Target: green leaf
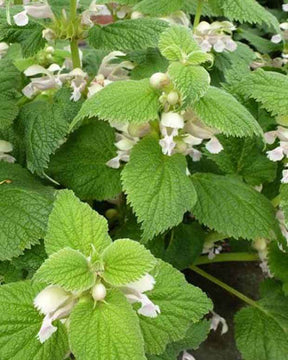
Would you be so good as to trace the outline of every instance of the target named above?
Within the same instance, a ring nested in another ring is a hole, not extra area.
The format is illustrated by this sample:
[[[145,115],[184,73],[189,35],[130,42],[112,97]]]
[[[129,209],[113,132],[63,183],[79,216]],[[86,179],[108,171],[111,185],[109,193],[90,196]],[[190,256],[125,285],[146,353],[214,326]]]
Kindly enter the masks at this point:
[[[52,189],[44,186],[38,181],[26,170],[15,164],[0,162],[0,198],[0,226],[1,230],[0,239],[0,260],[10,259],[20,255],[25,248],[29,248],[34,244],[38,243],[39,239],[44,237],[49,216],[54,198]]]
[[[169,344],[166,349],[164,353],[160,355],[152,355],[148,356],[148,360],[175,360],[181,351],[189,349],[197,349],[202,342],[206,339],[210,330],[210,322],[206,320],[203,320],[199,322],[191,325],[188,330],[185,336],[182,340]]]
[[[143,239],[147,240],[160,233],[179,224],[182,220],[184,213],[192,208],[196,201],[196,196],[194,188],[190,180],[186,174],[186,161],[184,156],[177,154],[170,157],[163,155],[157,139],[150,137],[146,137],[137,144],[132,150],[130,160],[122,172],[123,188],[127,195],[128,201],[132,206],[135,213],[144,230]]]
[[[66,333],[65,327],[61,322],[57,322],[57,326],[58,330],[43,344],[36,338],[41,326],[43,318],[33,306],[33,301],[37,294],[42,290],[43,286],[37,284],[33,284],[28,281],[1,286],[0,291],[0,356],[1,360],[21,360],[25,359],[34,360],[63,360],[69,349],[68,341]]]
[[[284,287],[288,285],[288,255],[286,252],[279,250],[279,246],[276,242],[272,242],[269,246],[268,260],[269,268],[274,277],[280,280],[284,283]]]
[[[273,291],[269,291],[263,299],[257,302],[258,307],[250,307],[242,309],[235,317],[236,343],[245,360],[282,360],[287,357],[288,349],[288,337],[287,333],[288,319],[287,315],[288,311],[288,301],[279,288],[279,284],[275,284]]]
[[[187,60],[188,55],[195,52],[201,51],[201,48],[193,38],[193,35],[191,30],[182,26],[172,26],[162,33],[160,37],[159,44],[159,48],[163,56],[165,56],[168,60],[172,61]]]
[[[158,119],[159,101],[159,95],[150,85],[149,79],[144,79],[139,81],[118,81],[109,85],[102,90],[91,97],[84,103],[77,117],[73,121],[71,127],[73,127],[77,122],[86,117],[95,117],[97,116],[102,120],[121,122],[128,122],[138,124],[148,122],[148,121]]]
[[[261,103],[266,110],[272,113],[272,115],[287,115],[288,99],[288,76],[275,72],[265,71],[262,69],[258,69],[257,71],[250,73],[250,75],[245,77],[239,85],[237,90],[242,94],[248,97],[252,98]]]
[[[142,13],[152,16],[169,15],[182,8],[184,1],[185,0],[174,0],[170,1],[164,0],[156,0],[158,1],[150,0],[143,0],[135,6],[134,9],[141,12]]]
[[[179,62],[173,62],[169,67],[168,72],[169,76],[177,89],[180,92],[184,106],[190,106],[197,101],[206,93],[209,88],[210,82],[210,76],[208,72],[204,68],[200,66],[186,66]]]
[[[108,291],[105,302],[99,302],[95,305],[93,300],[80,301],[73,310],[70,318],[71,322],[69,328],[69,337],[72,351],[78,360],[126,360],[130,358],[134,360],[145,360],[142,336],[139,327],[137,316],[124,296],[118,289]]]
[[[138,280],[151,270],[152,270],[155,265],[156,261],[152,254],[142,245],[132,240],[126,239],[115,240],[108,248],[107,246],[102,255],[102,259],[104,263],[104,268],[103,277],[105,281],[115,286],[124,285]]]
[[[270,161],[263,153],[263,144],[256,138],[230,138],[222,136],[218,136],[219,140],[224,148],[225,149],[216,155],[208,152],[204,152],[208,158],[214,161],[223,172],[227,174],[238,174],[242,176],[247,183],[254,186],[262,184],[264,182],[272,182],[276,177],[277,163]]]
[[[206,16],[223,16],[223,11],[218,0],[211,0],[203,2],[202,10],[202,14]],[[184,0],[184,2],[183,11],[184,11],[190,14],[196,14],[198,2],[194,0]]]
[[[85,291],[92,287],[95,279],[93,274],[90,270],[88,261],[86,257],[78,251],[70,248],[63,248],[49,257],[42,265],[35,274],[34,279],[37,281],[46,283],[50,285],[58,285],[68,291]]]
[[[27,166],[30,171],[42,174],[48,166],[50,155],[53,154],[60,145],[68,131],[69,123],[76,116],[81,104],[70,101],[69,96],[70,91],[66,89],[61,90],[62,96],[55,97],[55,101],[52,105],[48,102],[40,101],[33,102],[26,105],[22,108],[20,115],[20,120],[24,128],[24,138],[26,146]]]
[[[113,198],[121,192],[120,173],[120,169],[113,169],[107,166],[105,163],[116,156],[115,137],[115,130],[105,122],[93,120],[93,123],[83,126],[70,136],[68,140],[56,153],[52,158],[50,163],[48,172],[51,177],[66,187],[73,189],[76,195],[83,199],[95,199],[100,200]]]
[[[103,27],[96,25],[89,30],[89,44],[97,49],[111,50],[134,50],[145,49],[148,47],[156,47],[159,39],[159,35],[169,26],[166,22],[155,19],[141,18],[142,19],[128,20],[122,20]]]
[[[236,178],[232,177],[199,173],[192,176],[192,181],[195,187],[198,197],[198,201],[192,211],[198,220],[210,228],[227,235],[236,238],[255,239],[260,237],[274,239],[279,235],[279,227],[275,218],[275,211],[270,201],[251,187],[245,184]]]
[[[148,354],[159,354],[163,353],[168,343],[183,339],[191,323],[197,323],[212,307],[212,303],[200,289],[187,283],[183,275],[169,264],[159,261],[159,265],[153,270],[152,274],[156,281],[154,289],[146,293],[149,298],[152,302],[160,307],[161,314],[154,318],[150,318],[140,315],[140,325],[145,342],[145,349]]]
[[[280,189],[280,207],[282,211],[283,209],[285,219],[285,223],[287,224],[288,214],[288,185],[286,184],[281,184]]]
[[[49,218],[47,233],[45,239],[45,244],[46,250],[49,255],[60,250],[65,247],[69,247],[75,250],[81,251],[84,255],[89,256],[94,248],[99,252],[103,251],[112,242],[108,235],[108,225],[106,219],[91,209],[89,205],[81,202],[73,193],[72,191],[66,190],[61,190],[58,194],[52,211]]]
[[[219,130],[224,134],[239,137],[250,136],[250,137],[254,135],[259,136],[263,135],[261,128],[249,111],[230,94],[216,87],[210,87],[204,96],[195,104],[194,109],[197,114],[205,124]]]
[[[268,11],[263,7],[255,0],[220,0],[221,6],[224,12],[225,17],[229,18],[231,20],[235,20],[241,22],[247,22],[253,24],[262,24],[267,25],[272,28],[278,32],[279,30],[279,24],[277,18]]]

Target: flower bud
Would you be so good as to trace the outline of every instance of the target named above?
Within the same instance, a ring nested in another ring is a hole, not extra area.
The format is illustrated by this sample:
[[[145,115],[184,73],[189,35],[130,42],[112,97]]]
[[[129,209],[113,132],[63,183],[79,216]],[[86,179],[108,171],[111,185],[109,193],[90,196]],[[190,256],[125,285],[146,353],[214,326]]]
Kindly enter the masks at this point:
[[[163,86],[168,85],[170,81],[168,75],[164,73],[159,72],[154,74],[150,77],[150,84],[153,88],[158,89],[162,88]]]
[[[172,128],[176,129],[180,129],[184,127],[184,119],[180,114],[173,112],[166,112],[168,113],[163,113],[161,119],[161,123],[163,126]]]
[[[129,135],[133,137],[142,137],[149,133],[150,131],[150,125],[148,124],[129,124],[128,131]]]
[[[131,13],[131,19],[138,19],[143,17],[143,14],[142,13],[138,11],[135,11]]]
[[[100,284],[95,285],[92,290],[92,295],[95,301],[100,301],[105,299],[107,292],[105,286],[103,284],[99,283]]]
[[[42,314],[46,315],[52,312],[53,312],[58,308],[66,301],[67,301],[71,294],[65,291],[65,290],[58,286],[48,286],[38,294],[34,300],[34,305]]]
[[[266,240],[263,238],[260,238],[256,239],[253,243],[253,247],[258,251],[262,251],[266,250],[267,246]]]
[[[179,96],[177,92],[176,91],[172,91],[168,94],[167,99],[168,103],[171,105],[175,105],[177,104],[179,100]]]

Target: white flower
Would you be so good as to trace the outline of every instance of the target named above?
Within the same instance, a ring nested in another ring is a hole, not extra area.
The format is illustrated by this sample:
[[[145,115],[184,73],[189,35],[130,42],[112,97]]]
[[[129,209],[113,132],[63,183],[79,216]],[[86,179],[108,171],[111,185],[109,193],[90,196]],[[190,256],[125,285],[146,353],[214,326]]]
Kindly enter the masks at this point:
[[[98,71],[98,75],[103,75],[106,80],[112,81],[127,80],[129,77],[129,70],[133,70],[134,66],[130,61],[125,60],[119,63],[116,63],[113,61],[118,60],[122,57],[126,56],[126,54],[120,51],[113,51],[103,58],[103,59],[100,66]]]
[[[184,351],[182,357],[182,359],[180,360],[196,360],[195,357],[188,353],[189,352]]]
[[[130,283],[121,288],[129,302],[133,304],[137,302],[141,303],[141,307],[139,308],[137,312],[142,315],[148,317],[154,318],[158,316],[161,312],[159,306],[154,304],[148,297],[148,296],[142,293],[147,291],[151,291],[154,287],[155,283],[155,279],[149,274],[147,274],[136,282]]]
[[[271,39],[271,43],[272,42],[276,44],[281,42],[282,41],[282,37],[281,34],[275,34],[277,35],[273,35]]]
[[[99,283],[94,286],[92,290],[92,296],[95,301],[101,301],[105,299],[107,292],[106,287],[101,283]]]
[[[29,19],[28,15],[35,18],[42,19],[49,18],[53,18],[53,13],[49,5],[44,3],[40,3],[38,4],[28,5],[24,6],[24,10],[13,16],[14,21],[17,26],[25,26],[29,23]]]
[[[173,112],[169,112],[167,113],[162,113],[160,125],[160,130],[163,137],[159,142],[159,143],[162,148],[162,152],[166,155],[171,156],[174,149],[176,145],[176,142],[174,141],[174,137],[178,135],[178,130],[183,128],[184,126],[184,119],[180,114]]]
[[[182,11],[177,11],[165,17],[161,17],[160,20],[163,20],[168,22],[169,24],[174,25],[181,25],[185,27],[189,27],[190,25],[190,20],[188,16]]]
[[[150,84],[153,88],[158,89],[160,89],[165,86],[169,84],[170,82],[170,80],[167,74],[166,73],[156,72],[158,73],[154,73],[150,78]]]
[[[286,4],[282,4],[282,7],[283,11],[288,12],[288,3],[284,3]]]
[[[34,306],[39,310],[41,314],[45,315],[40,329],[37,335],[37,337],[42,344],[48,339],[49,339],[54,332],[57,331],[57,327],[53,326],[53,321],[60,319],[66,318],[70,313],[75,304],[75,300],[72,294],[67,292],[58,286],[48,286],[37,295],[34,300]]]
[[[8,162],[11,163],[15,162],[15,158],[8,154],[6,154],[13,151],[13,147],[11,143],[4,140],[0,140],[0,161]]]
[[[229,329],[227,323],[225,319],[216,313],[217,312],[212,311],[213,316],[211,320],[211,324],[210,329],[216,331],[220,324],[222,325],[221,335],[222,335],[228,332]]]
[[[144,15],[140,12],[138,11],[133,11],[131,14],[131,19],[136,19],[143,18]]]
[[[47,28],[42,31],[42,37],[48,41],[51,41],[56,39],[56,35],[54,31],[52,29],[48,28]]]
[[[73,77],[73,79],[71,82],[71,87],[73,90],[70,100],[72,100],[75,102],[76,102],[81,99],[82,93],[85,89],[87,84],[87,75],[83,70],[79,68],[76,68],[72,70],[69,75]]]
[[[9,45],[8,44],[4,42],[0,42],[0,59],[5,55],[9,47]]]

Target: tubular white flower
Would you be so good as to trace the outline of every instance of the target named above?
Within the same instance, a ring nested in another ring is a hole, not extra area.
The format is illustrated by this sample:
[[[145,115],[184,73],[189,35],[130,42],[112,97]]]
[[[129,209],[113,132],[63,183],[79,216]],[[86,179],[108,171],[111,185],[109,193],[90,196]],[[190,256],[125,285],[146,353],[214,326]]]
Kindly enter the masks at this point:
[[[100,301],[104,300],[107,294],[107,291],[105,286],[101,283],[99,283],[94,286],[92,290],[92,296],[95,301]]]
[[[38,294],[34,300],[34,305],[42,314],[46,315],[57,310],[64,303],[68,300],[71,294],[62,289],[61,287],[52,285],[54,286],[49,286],[47,287]]]
[[[7,141],[3,140],[0,140],[0,161],[8,162],[9,163],[13,163],[15,162],[15,158],[7,153],[13,151],[13,147],[11,143]]]
[[[22,11],[13,16],[14,21],[16,25],[21,27],[26,26],[29,22],[29,20],[26,9]]]
[[[272,42],[276,44],[280,43],[282,41],[282,37],[281,34],[275,34],[277,35],[273,35],[271,39],[271,43]]]
[[[270,151],[267,151],[267,156],[271,161],[276,162],[282,160],[284,157],[284,152],[282,147],[280,146]]]
[[[165,86],[169,84],[170,82],[170,80],[167,74],[165,73],[157,72],[159,73],[154,73],[150,78],[150,84],[152,87],[156,89],[160,89]]]
[[[182,129],[184,126],[184,118],[180,114],[173,112],[169,112],[165,113],[162,113],[161,120],[162,127],[163,126],[168,127],[174,129]]]
[[[35,18],[42,19],[49,18],[53,18],[53,13],[49,5],[44,3],[41,3],[37,4],[33,4],[24,6],[24,8],[28,15]]]
[[[216,137],[212,137],[206,144],[205,146],[208,151],[213,154],[217,154],[221,152],[223,149],[223,147],[219,141]]]
[[[216,331],[220,324],[222,325],[221,335],[223,335],[228,332],[229,329],[227,323],[225,319],[216,313],[217,312],[212,311],[213,316],[211,320],[211,324],[210,329]]]
[[[189,352],[184,351],[182,357],[182,359],[180,360],[196,360],[195,357],[188,353]]]
[[[286,184],[288,183],[288,169],[286,169],[282,171],[282,176],[281,183]]]

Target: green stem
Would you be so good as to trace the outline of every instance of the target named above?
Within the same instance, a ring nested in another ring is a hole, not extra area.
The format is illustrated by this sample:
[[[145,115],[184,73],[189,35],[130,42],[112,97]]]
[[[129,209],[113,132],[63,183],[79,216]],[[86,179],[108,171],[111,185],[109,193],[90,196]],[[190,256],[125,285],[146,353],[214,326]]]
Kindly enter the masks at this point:
[[[216,232],[212,231],[214,232],[210,232],[205,238],[205,242],[215,242],[223,240],[228,238],[228,236],[227,235]]]
[[[75,18],[77,15],[77,0],[70,0],[70,16],[71,20]]]
[[[193,265],[189,268],[201,276],[207,279],[217,285],[221,287],[228,292],[234,295],[246,303],[252,306],[257,308],[263,312],[265,312],[262,307],[257,304],[257,302],[249,298],[240,292],[226,284],[221,281],[203,270],[194,265]]]
[[[23,0],[14,0],[14,5],[22,5],[23,4]]]
[[[70,41],[71,56],[72,58],[73,68],[79,68],[81,67],[81,63],[79,51],[78,46],[78,39],[74,38],[73,37]],[[77,17],[77,0],[70,0],[70,21],[73,22]]]
[[[280,204],[281,199],[280,194],[278,195],[274,198],[271,200],[271,202],[274,207],[278,207]]]
[[[207,256],[201,256],[196,260],[195,265],[200,265],[214,263],[227,262],[231,262],[254,261],[259,261],[259,258],[257,254],[251,253],[240,252],[236,253],[225,253],[217,255],[215,258],[210,260]]]
[[[198,0],[198,3],[195,16],[194,19],[193,28],[193,32],[195,32],[195,30],[198,25],[199,24],[202,12],[203,4],[203,0]]]

